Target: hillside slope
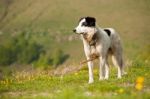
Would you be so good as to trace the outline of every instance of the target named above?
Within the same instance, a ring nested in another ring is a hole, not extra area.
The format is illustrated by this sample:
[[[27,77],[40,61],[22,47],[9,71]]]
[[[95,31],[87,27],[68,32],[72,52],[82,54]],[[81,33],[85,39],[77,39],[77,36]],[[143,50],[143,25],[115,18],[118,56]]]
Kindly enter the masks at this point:
[[[19,31],[31,32],[34,36],[33,35],[33,39],[40,43],[49,47],[50,43],[49,38],[57,37],[53,40],[61,42],[56,43],[57,44],[61,43],[62,49],[66,52],[77,58],[81,55],[83,56],[85,54],[81,54],[82,45],[76,40],[68,44],[68,37],[73,36],[72,30],[77,24],[79,18],[83,16],[93,16],[97,18],[97,24],[102,27],[114,27],[120,34],[123,41],[126,53],[133,53],[132,57],[137,54],[132,50],[136,48],[139,50],[146,46],[148,46],[150,37],[149,33],[150,31],[150,24],[149,20],[150,15],[149,11],[150,11],[150,0],[113,0],[109,1],[103,0],[77,0],[73,1],[67,0],[0,0],[0,28],[1,34],[14,34]],[[47,35],[41,36],[45,31]],[[75,51],[76,46],[81,47]],[[67,35],[67,39],[63,36]],[[53,44],[55,45],[54,41]],[[78,55],[76,56],[73,55]]]

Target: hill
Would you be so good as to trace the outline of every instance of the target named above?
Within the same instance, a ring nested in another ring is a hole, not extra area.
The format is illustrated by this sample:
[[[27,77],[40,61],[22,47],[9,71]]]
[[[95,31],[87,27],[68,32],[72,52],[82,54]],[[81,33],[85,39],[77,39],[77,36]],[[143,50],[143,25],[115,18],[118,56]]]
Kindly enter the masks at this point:
[[[114,0],[109,1],[101,0],[92,0],[94,1],[86,0],[81,0],[83,1],[78,0],[74,1],[66,0],[35,0],[0,0],[0,6],[1,4],[0,13],[0,28],[1,34],[10,33],[8,34],[13,34],[19,31],[24,31],[28,32],[28,31],[32,32],[35,37],[36,35],[39,41],[39,35],[42,35],[44,31],[48,34],[40,39],[41,42],[43,39],[47,39],[44,43],[44,44],[49,42],[47,38],[52,38],[51,36],[57,37],[55,36],[59,35],[60,40],[64,36],[73,35],[72,30],[77,24],[79,18],[85,16],[93,16],[97,18],[97,24],[102,27],[114,27],[120,34],[122,38],[124,43],[125,43],[125,49],[127,49],[131,47],[135,47],[138,49],[142,47],[140,46],[147,45],[150,37],[149,32],[150,28],[149,27],[150,25],[149,20],[150,14],[149,12],[150,8],[149,6],[150,2],[147,0],[142,0],[144,1],[138,0],[124,0],[126,1]],[[80,44],[78,46],[82,47]],[[62,41],[65,42],[66,40]],[[72,45],[74,44],[73,42]]]

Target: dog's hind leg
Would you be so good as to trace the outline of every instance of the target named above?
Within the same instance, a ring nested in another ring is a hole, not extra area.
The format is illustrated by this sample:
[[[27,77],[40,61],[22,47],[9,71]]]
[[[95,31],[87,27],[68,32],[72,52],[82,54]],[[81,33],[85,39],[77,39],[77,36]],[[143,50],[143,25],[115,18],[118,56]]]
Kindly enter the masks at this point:
[[[122,56],[120,56],[117,54],[113,54],[112,56],[112,60],[114,65],[117,66],[118,70],[118,75],[116,76],[120,79],[122,75],[123,69],[123,61]]]
[[[106,81],[109,77],[109,70],[108,57],[108,53],[106,57],[105,70],[105,75],[104,79],[106,79]]]
[[[108,79],[109,77],[109,66],[108,61],[106,61],[105,68],[105,78],[103,79]]]
[[[102,57],[101,55],[100,60],[100,66],[99,70],[100,68],[99,73],[99,80],[103,80],[104,78],[104,74],[105,70],[104,72],[105,68],[106,61],[105,57]]]

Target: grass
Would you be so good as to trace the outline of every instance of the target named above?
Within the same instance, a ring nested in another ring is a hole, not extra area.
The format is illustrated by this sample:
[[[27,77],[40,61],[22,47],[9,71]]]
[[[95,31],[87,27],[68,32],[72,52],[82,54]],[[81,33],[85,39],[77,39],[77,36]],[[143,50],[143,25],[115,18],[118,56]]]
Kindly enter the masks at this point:
[[[136,65],[127,69],[128,74],[124,75],[122,79],[117,79],[116,76],[116,68],[112,67],[111,70],[110,78],[109,80],[99,81],[98,78],[98,70],[96,67],[94,70],[94,77],[95,81],[92,85],[87,83],[88,79],[88,72],[87,68],[85,68],[77,72],[69,74],[57,76],[51,75],[46,71],[39,72],[35,74],[31,74],[26,72],[20,72],[16,73],[10,78],[6,78],[2,81],[0,81],[0,98],[4,99],[15,98],[13,99],[23,98],[21,99],[29,98],[27,99],[35,98],[42,99],[46,98],[57,99],[86,99],[84,98],[91,99],[91,98],[98,99],[127,99],[125,98],[132,99],[146,99],[150,98],[150,91],[149,93],[150,87],[149,66],[147,65],[142,65],[140,66]],[[135,88],[136,80],[139,76],[144,78],[144,86],[142,90],[138,90]]]
[[[65,53],[69,55],[69,59],[62,65],[69,66],[73,66],[77,64],[81,60],[85,59],[84,54],[82,42],[78,39],[70,41],[68,39],[69,35],[75,37],[71,31],[77,24],[77,21],[80,17],[85,16],[92,16],[96,17],[98,25],[104,27],[112,27],[116,29],[119,33],[123,42],[124,48],[124,54],[127,65],[131,65],[127,69],[128,75],[123,76],[120,80],[116,79],[116,70],[113,66],[111,69],[111,75],[109,80],[105,81],[98,81],[98,72],[95,67],[94,73],[95,81],[92,85],[87,83],[88,79],[88,72],[87,68],[79,71],[75,73],[67,74],[63,76],[59,76],[51,75],[46,71],[30,72],[30,70],[26,72],[20,72],[26,68],[26,66],[22,65],[18,67],[16,66],[0,67],[0,78],[3,72],[4,78],[0,82],[0,98],[13,98],[17,99],[24,98],[35,98],[70,99],[92,99],[90,98],[99,99],[127,99],[125,98],[134,99],[150,99],[150,73],[149,69],[150,63],[149,64],[150,56],[150,47],[149,43],[150,37],[149,33],[150,29],[149,27],[150,25],[149,19],[150,15],[149,11],[150,9],[150,0],[113,0],[109,1],[103,0],[93,0],[92,2],[85,0],[77,0],[73,1],[67,0],[35,0],[14,0],[10,3],[9,7],[6,7],[4,0],[0,0],[0,44],[6,41],[10,35],[14,36],[15,34],[23,32],[30,34],[33,40],[42,45],[49,51],[55,50],[59,46]],[[139,91],[135,87],[136,78],[140,76],[144,77],[144,88]],[[2,16],[6,13],[8,14],[4,17]],[[16,73],[15,70],[20,71]]]

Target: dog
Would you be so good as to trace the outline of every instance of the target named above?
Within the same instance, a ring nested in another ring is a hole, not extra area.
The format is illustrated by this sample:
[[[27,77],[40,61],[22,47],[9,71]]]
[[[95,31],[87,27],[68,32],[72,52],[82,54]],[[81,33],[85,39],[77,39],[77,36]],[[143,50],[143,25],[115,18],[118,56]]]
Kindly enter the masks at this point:
[[[94,17],[90,17],[88,16],[80,19],[79,22],[78,26],[72,31],[76,33],[76,34],[80,34],[83,41],[84,49],[86,57],[88,62],[89,78],[89,83],[93,83],[94,82],[93,75],[93,61],[94,59],[98,59],[100,61],[99,70],[99,80],[109,79],[109,71],[108,56],[112,56],[112,60],[114,65],[117,66],[118,70],[118,72],[117,76],[119,80],[121,78],[123,73],[124,73],[123,69],[124,65],[123,60],[123,51],[121,42],[120,37],[116,31],[112,28],[102,28],[97,26],[96,24],[96,20]]]

